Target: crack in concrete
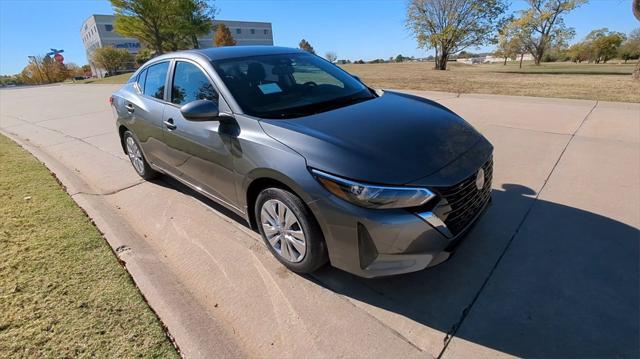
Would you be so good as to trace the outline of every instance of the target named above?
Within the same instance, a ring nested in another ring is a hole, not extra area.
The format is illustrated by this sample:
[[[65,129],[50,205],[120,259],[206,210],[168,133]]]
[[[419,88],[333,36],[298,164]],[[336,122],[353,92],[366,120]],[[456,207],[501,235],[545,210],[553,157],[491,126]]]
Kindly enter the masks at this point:
[[[73,193],[69,193],[70,196],[73,197],[77,195],[101,196],[108,196],[116,194],[123,191],[137,186],[146,182],[145,180],[140,180],[140,181],[124,187],[110,191],[98,193],[96,193],[80,191]]]
[[[551,177],[554,173],[569,146],[579,131],[598,105],[600,101],[596,101],[594,105],[582,120],[577,128],[573,132],[568,140],[549,173],[545,179],[540,189],[527,209],[514,232],[511,236],[498,258],[492,267],[489,273],[471,301],[463,310],[460,319],[451,328],[444,339],[444,346],[437,358],[441,359],[449,345],[466,319],[496,270],[502,259],[519,233],[522,227],[526,221],[533,208],[534,208]]]

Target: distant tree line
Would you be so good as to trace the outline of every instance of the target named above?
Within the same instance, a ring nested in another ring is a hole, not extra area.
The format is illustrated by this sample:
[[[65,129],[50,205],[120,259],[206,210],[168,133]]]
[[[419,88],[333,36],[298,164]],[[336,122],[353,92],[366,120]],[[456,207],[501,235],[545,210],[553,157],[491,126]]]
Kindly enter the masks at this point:
[[[606,28],[591,31],[583,41],[577,43],[568,48],[566,52],[571,61],[578,62],[586,61],[596,63],[604,63],[613,58],[618,58],[624,60],[625,64],[628,60],[640,58],[640,28],[636,29],[630,33],[628,39],[625,34],[618,32],[610,31]]]
[[[29,62],[19,74],[13,75],[6,75],[0,76],[0,86],[15,85],[36,85],[60,82],[77,77],[83,77],[90,72],[89,65],[79,66],[73,63],[63,63],[55,61],[52,57],[44,55],[29,56]]]

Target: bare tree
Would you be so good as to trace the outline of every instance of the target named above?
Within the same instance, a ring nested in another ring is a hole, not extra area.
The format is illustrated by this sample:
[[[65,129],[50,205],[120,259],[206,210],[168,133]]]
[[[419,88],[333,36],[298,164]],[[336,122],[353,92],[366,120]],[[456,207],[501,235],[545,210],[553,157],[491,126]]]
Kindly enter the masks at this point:
[[[634,0],[633,3],[633,12],[635,17],[640,21],[640,0]],[[638,80],[640,80],[640,60],[637,64],[632,76],[633,76],[633,79]]]
[[[528,0],[529,5],[529,9],[522,11],[520,16],[516,21],[517,26],[521,27],[522,31],[527,34],[523,39],[525,47],[532,54],[536,65],[540,65],[545,52],[551,48],[564,46],[568,40],[574,36],[575,31],[565,25],[562,16],[587,2],[587,0]]]
[[[325,58],[330,62],[333,63],[337,60],[337,56],[335,52],[330,51],[325,54]]]
[[[435,68],[439,70],[446,70],[447,62],[450,55],[472,46],[481,46],[495,41],[495,32],[500,27],[503,14],[507,8],[506,0],[410,0],[407,9],[406,25],[416,38],[420,47],[435,49],[436,54],[435,58],[436,64]]]

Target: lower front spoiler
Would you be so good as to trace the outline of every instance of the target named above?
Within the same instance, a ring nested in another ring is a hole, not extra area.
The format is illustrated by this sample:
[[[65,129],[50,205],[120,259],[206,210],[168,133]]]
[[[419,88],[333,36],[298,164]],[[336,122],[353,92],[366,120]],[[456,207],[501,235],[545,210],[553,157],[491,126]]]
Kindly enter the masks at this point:
[[[408,214],[402,215],[402,221],[397,217],[388,218],[360,217],[360,223],[354,227],[342,225],[338,227],[329,226],[333,232],[331,236],[325,236],[329,243],[330,260],[333,266],[358,276],[368,278],[397,275],[419,271],[439,264],[449,259],[457,247],[464,239],[473,226],[486,210],[491,200],[489,199],[466,228],[454,236],[447,236],[442,230],[422,216],[417,214],[410,214],[415,220],[409,219]],[[350,237],[358,240],[345,240]],[[335,250],[339,245],[340,251]],[[338,239],[332,235],[339,235]]]
[[[429,267],[433,267],[447,261],[454,253],[457,248],[480,218],[485,212],[487,208],[492,201],[490,196],[487,201],[471,222],[456,236],[450,237],[448,245],[441,251],[437,253],[411,254],[380,254],[365,268],[358,275],[367,278],[404,274],[419,271]],[[442,229],[432,224],[436,229]],[[447,229],[446,233],[449,233]]]

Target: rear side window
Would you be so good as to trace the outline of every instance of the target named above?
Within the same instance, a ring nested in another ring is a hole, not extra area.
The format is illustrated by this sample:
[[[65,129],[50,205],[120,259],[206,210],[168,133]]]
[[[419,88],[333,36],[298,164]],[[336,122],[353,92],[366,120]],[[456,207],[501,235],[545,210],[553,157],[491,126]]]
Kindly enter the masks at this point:
[[[164,99],[164,91],[169,64],[168,62],[163,62],[151,66],[146,69],[146,80],[145,80],[143,93],[148,96],[160,99]]]
[[[144,89],[145,82],[147,71],[147,69],[144,69],[142,72],[141,71],[137,77],[137,84],[140,91],[143,91]]]
[[[171,94],[171,102],[175,104],[180,105],[197,100],[205,99],[213,101],[217,101],[218,95],[210,81],[200,68],[193,64],[188,62],[178,61],[175,66],[173,84]]]

